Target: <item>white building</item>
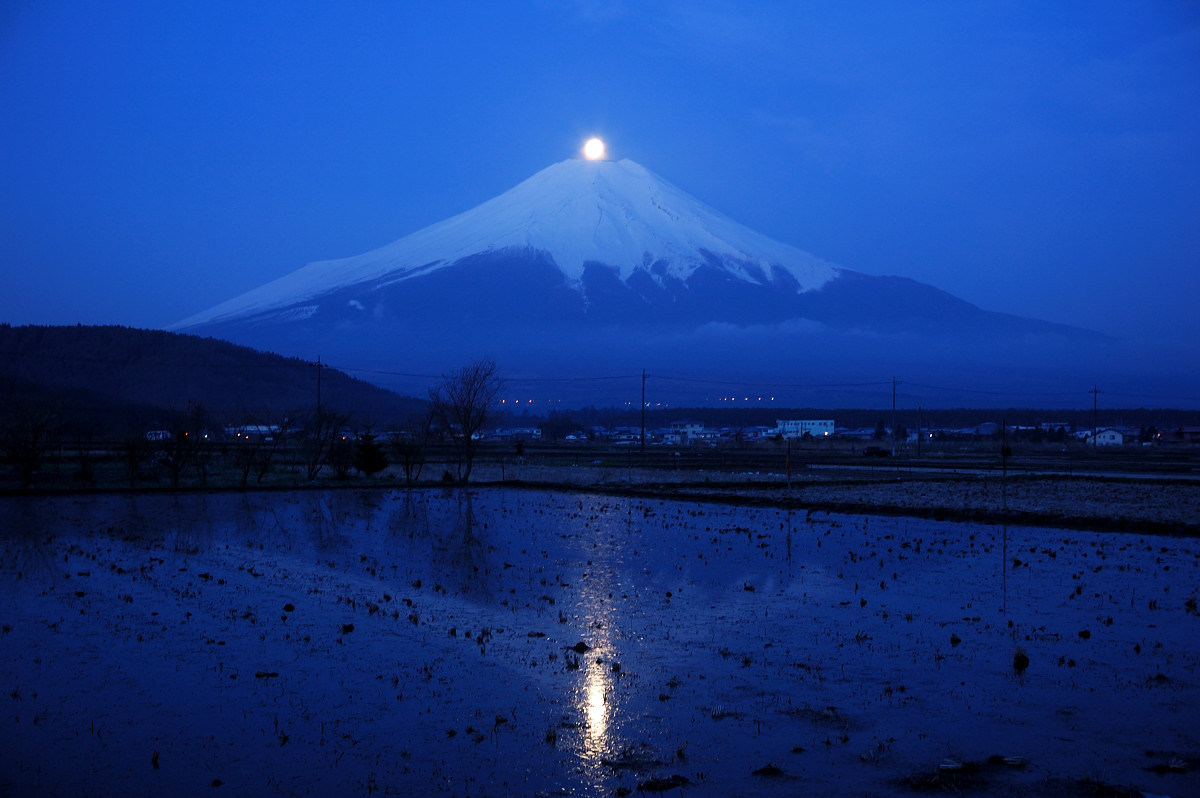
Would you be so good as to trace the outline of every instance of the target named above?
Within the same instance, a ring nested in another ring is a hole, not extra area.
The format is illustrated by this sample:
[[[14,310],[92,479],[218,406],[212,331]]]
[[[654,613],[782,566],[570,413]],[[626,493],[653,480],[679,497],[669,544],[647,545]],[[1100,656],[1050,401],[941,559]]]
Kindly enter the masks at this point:
[[[713,433],[709,432],[702,423],[688,421],[674,422],[667,431],[663,431],[662,438],[665,444],[681,445],[694,443],[702,439],[712,437]]]
[[[801,439],[806,433],[816,438],[831,436],[834,432],[834,420],[777,420],[773,434],[781,436],[785,439]]]
[[[487,436],[496,440],[540,440],[542,436],[542,430],[538,427],[516,427],[512,428],[498,428]]]
[[[1086,444],[1096,446],[1120,446],[1124,444],[1124,436],[1120,431],[1113,429],[1104,429],[1096,432],[1095,436],[1089,435],[1086,438]]]

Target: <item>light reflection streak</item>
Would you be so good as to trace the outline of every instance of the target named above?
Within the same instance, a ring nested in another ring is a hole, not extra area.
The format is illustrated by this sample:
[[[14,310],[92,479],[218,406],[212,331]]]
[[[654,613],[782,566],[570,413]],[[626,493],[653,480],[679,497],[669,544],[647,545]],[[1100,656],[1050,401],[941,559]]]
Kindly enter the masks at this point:
[[[608,687],[601,667],[593,666],[588,669],[586,681],[586,703],[587,735],[592,749],[603,749],[607,730],[609,709],[607,699],[607,693]]]
[[[625,508],[614,508],[604,522],[598,523],[594,518],[588,527],[580,531],[581,542],[587,548],[589,561],[588,575],[579,592],[576,616],[585,632],[583,638],[591,650],[579,655],[580,670],[572,694],[572,703],[581,728],[579,753],[587,771],[591,772],[597,786],[605,781],[607,773],[601,762],[618,758],[621,745],[618,739],[620,724],[617,714],[616,681],[610,664],[619,659],[614,642],[621,620],[615,615],[616,606],[609,596],[619,593],[616,577],[620,566],[610,539],[614,534],[627,538]]]
[[[582,757],[593,768],[598,767],[602,759],[613,759],[616,750],[612,675],[607,664],[615,653],[610,636],[611,614],[607,604],[600,602],[598,596],[607,595],[607,589],[588,590],[581,596],[583,615],[590,633],[586,641],[591,650],[579,655],[580,679],[575,688],[573,702],[582,727]]]

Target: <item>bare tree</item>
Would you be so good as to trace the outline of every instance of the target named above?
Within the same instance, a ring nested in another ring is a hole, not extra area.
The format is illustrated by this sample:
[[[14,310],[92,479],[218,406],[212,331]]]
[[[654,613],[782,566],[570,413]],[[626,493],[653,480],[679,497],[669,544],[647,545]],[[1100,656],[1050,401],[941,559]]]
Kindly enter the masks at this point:
[[[35,473],[40,470],[46,455],[54,441],[54,436],[60,425],[57,413],[31,402],[16,402],[7,407],[0,421],[0,457],[16,471],[24,488],[30,487]]]
[[[443,377],[441,383],[430,390],[429,395],[433,417],[449,437],[457,456],[457,481],[468,482],[477,448],[479,435],[494,411],[494,405],[502,386],[495,361],[483,358]]]
[[[158,463],[165,468],[169,476],[172,488],[178,488],[182,471],[187,465],[196,463],[203,482],[206,475],[206,460],[201,456],[203,439],[206,433],[207,413],[202,404],[190,401],[184,411],[173,409],[168,411],[167,425],[162,434],[157,440],[154,456]]]
[[[247,436],[244,432],[239,432],[236,438],[229,445],[235,467],[241,472],[240,483],[244,488],[248,483],[249,475],[255,468],[258,461],[258,454],[263,442],[256,436]]]
[[[336,441],[343,435],[343,428],[349,421],[348,415],[326,410],[322,410],[313,414],[306,426],[302,446],[307,477],[309,481],[315,480],[331,454]]]
[[[429,440],[432,417],[430,411],[410,417],[404,428],[394,431],[392,449],[393,457],[403,468],[406,482],[410,484],[418,480],[424,465],[426,448]]]
[[[300,415],[298,411],[291,411],[276,417],[277,424],[268,424],[272,434],[260,451],[258,459],[256,478],[256,483],[261,484],[269,472],[285,438],[291,434],[297,425],[297,420]]]
[[[332,437],[325,462],[333,469],[337,479],[342,480],[347,478],[354,463],[355,446],[353,437],[348,433],[344,431]]]
[[[207,487],[207,479],[213,464],[217,447],[208,430],[202,428],[196,434],[196,439],[194,443],[194,454],[192,460],[198,478],[202,487]]]
[[[231,445],[235,464],[241,473],[241,485],[246,487],[251,473],[255,475],[257,484],[261,484],[269,472],[285,438],[296,428],[300,412],[274,413],[268,409],[253,413],[243,408],[241,412],[242,417],[250,420],[250,424],[240,427]]]
[[[153,457],[154,449],[152,445],[141,432],[133,431],[123,437],[120,444],[121,459],[126,471],[130,487],[134,487],[141,466]]]

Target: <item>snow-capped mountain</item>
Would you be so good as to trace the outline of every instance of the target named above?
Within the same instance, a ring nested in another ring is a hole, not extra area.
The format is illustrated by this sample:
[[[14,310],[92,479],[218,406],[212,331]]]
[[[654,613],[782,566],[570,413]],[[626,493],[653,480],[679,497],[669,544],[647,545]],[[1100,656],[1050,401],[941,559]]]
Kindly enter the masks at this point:
[[[446,371],[466,359],[492,354],[510,371],[531,374],[642,366],[654,361],[715,367],[752,366],[778,374],[803,362],[829,376],[834,369],[895,367],[899,356],[941,362],[985,359],[1000,346],[1019,359],[1045,350],[1046,341],[1077,342],[1097,337],[1086,331],[984,310],[927,285],[901,277],[875,277],[847,270],[742,226],[632,161],[567,160],[553,165],[482,205],[366,253],[345,259],[316,262],[178,323],[173,329],[211,335],[289,355],[316,356],[365,369]]]
[[[841,269],[812,255],[752,231],[717,212],[632,161],[592,161],[567,160],[548,167],[503,194],[471,210],[369,252],[349,258],[317,262],[179,323],[181,329],[277,313],[293,318],[318,312],[322,298],[354,286],[364,289],[357,301],[365,311],[386,288],[461,264],[472,258],[514,256],[529,253],[553,263],[562,274],[565,287],[580,294],[586,305],[589,287],[598,281],[663,288],[673,283],[687,283],[699,269],[717,269],[732,279],[756,285],[778,283],[795,293],[819,288],[840,274]],[[604,278],[588,275],[591,268],[604,271]]]

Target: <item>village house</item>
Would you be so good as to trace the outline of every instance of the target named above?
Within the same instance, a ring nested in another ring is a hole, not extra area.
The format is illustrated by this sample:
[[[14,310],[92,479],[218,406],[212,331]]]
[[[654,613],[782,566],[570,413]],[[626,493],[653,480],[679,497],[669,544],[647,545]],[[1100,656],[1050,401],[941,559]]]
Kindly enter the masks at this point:
[[[488,435],[489,438],[494,440],[531,441],[539,441],[542,436],[542,430],[538,427],[514,427],[512,428],[503,428],[497,429]]]
[[[262,441],[269,442],[273,441],[275,436],[280,434],[281,428],[277,425],[243,424],[245,425],[225,427],[224,432],[225,436],[230,439],[246,441]]]
[[[825,437],[833,435],[835,430],[834,420],[777,420],[773,434],[778,435],[785,439],[800,439],[806,434],[816,437]]]
[[[662,432],[662,442],[669,445],[687,445],[715,437],[715,433],[707,430],[702,423],[690,421],[680,421],[674,423],[668,428]]]
[[[1187,444],[1200,445],[1200,427],[1194,426],[1186,426],[1173,429],[1160,431],[1155,438],[1156,443],[1162,445],[1183,445]]]
[[[1114,429],[1102,429],[1097,431],[1094,435],[1088,434],[1085,439],[1086,444],[1092,446],[1120,446],[1124,444],[1125,440],[1125,436],[1121,431]]]

